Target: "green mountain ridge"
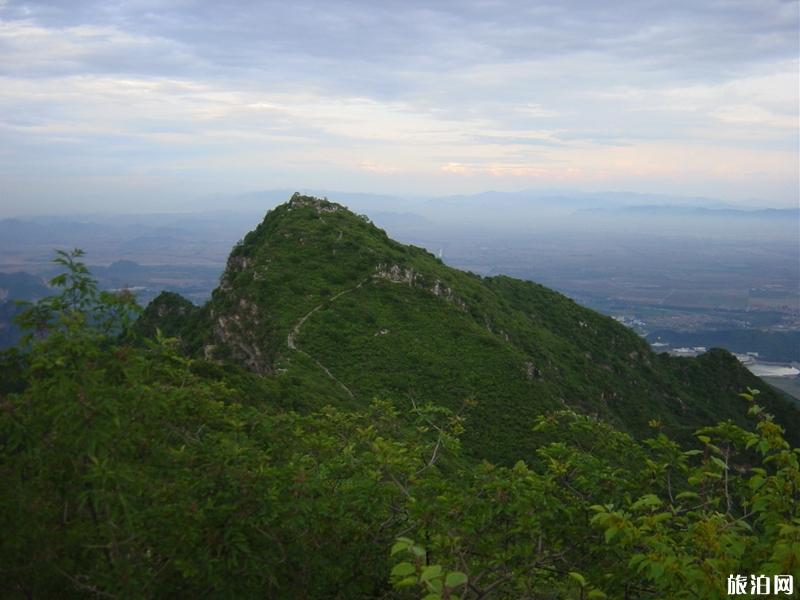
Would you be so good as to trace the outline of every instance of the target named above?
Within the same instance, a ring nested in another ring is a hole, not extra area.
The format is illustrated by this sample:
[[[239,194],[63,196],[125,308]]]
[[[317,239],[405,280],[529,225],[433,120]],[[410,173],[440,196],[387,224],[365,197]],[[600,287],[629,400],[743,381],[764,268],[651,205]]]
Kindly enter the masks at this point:
[[[293,408],[314,409],[332,402],[351,408],[364,407],[376,397],[417,404],[432,403],[464,412],[468,425],[463,442],[468,455],[509,463],[534,453],[538,442],[530,430],[535,416],[564,407],[605,419],[622,430],[643,436],[654,419],[677,438],[685,436],[696,427],[727,418],[744,425],[746,408],[736,401],[736,394],[751,386],[763,388],[762,400],[793,437],[800,429],[798,412],[721,349],[693,360],[656,354],[633,331],[541,285],[504,276],[484,278],[448,267],[427,250],[395,242],[366,218],[326,200],[295,194],[290,201],[269,212],[261,223],[233,248],[219,286],[208,303],[198,308],[176,294],[164,293],[152,302],[138,321],[139,332],[151,336],[158,327],[165,335],[179,337],[186,352],[210,362],[241,366],[261,377],[265,399]]]
[[[483,278],[449,268],[422,249],[397,244],[364,219],[326,201],[297,196],[271,213],[233,251],[218,291],[200,308],[175,294],[164,293],[141,314],[131,292],[101,292],[78,251],[58,252],[54,262],[64,270],[52,280],[54,293],[27,307],[18,320],[26,336],[22,345],[0,356],[0,598],[305,598],[410,600],[633,599],[715,600],[724,596],[732,573],[758,573],[768,577],[800,577],[800,450],[786,442],[781,424],[796,434],[797,413],[767,392],[738,394],[744,386],[762,384],[722,350],[694,360],[655,355],[633,332],[541,286],[505,277]]]

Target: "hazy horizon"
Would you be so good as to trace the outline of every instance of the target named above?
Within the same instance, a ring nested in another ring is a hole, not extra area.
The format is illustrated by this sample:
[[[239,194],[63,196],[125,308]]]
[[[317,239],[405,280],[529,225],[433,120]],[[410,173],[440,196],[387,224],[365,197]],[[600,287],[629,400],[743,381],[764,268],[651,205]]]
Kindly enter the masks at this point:
[[[97,205],[89,204],[62,208],[56,207],[50,209],[36,205],[0,202],[0,219],[75,218],[126,216],[190,215],[226,211],[239,214],[248,214],[254,212],[256,203],[260,200],[265,211],[286,201],[296,192],[329,199],[355,210],[382,210],[381,201],[394,201],[387,211],[394,213],[408,212],[413,214],[416,210],[435,207],[438,201],[447,202],[455,216],[459,213],[470,214],[469,201],[483,197],[529,197],[533,208],[537,207],[536,203],[547,197],[580,200],[594,199],[592,206],[599,208],[606,202],[609,209],[638,206],[703,208],[713,210],[732,210],[750,212],[770,210],[800,209],[797,203],[771,203],[758,199],[729,200],[700,196],[669,195],[625,190],[600,190],[594,191],[552,188],[544,190],[529,189],[502,191],[488,189],[466,194],[414,195],[372,191],[352,191],[312,189],[299,186],[294,188],[260,189],[234,194],[221,192],[173,202],[163,206],[138,205],[129,203]],[[550,205],[539,203],[538,208],[546,209],[559,206],[555,199]],[[607,199],[616,195],[628,201],[610,203]],[[459,209],[459,201],[464,201],[463,210]]]
[[[800,4],[782,1],[614,3],[614,7],[582,1],[551,3],[505,2],[355,2],[237,3],[231,6],[197,0],[109,2],[86,0],[73,2],[0,0],[0,215],[181,211],[204,197],[280,189],[323,189],[403,196],[445,196],[495,190],[623,190],[683,197],[702,196],[741,206],[797,207],[800,178],[798,135]]]

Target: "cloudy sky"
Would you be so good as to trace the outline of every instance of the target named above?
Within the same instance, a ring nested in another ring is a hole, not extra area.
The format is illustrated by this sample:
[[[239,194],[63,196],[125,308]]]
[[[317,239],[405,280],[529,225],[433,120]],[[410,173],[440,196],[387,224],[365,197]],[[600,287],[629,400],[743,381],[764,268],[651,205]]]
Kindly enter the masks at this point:
[[[798,203],[799,2],[775,0],[563,1],[548,3],[494,0],[228,2],[195,0],[43,1],[0,0],[0,213],[172,209],[203,195],[273,188],[316,188],[402,194],[443,194],[528,189],[623,190],[709,196],[729,201],[787,207]]]

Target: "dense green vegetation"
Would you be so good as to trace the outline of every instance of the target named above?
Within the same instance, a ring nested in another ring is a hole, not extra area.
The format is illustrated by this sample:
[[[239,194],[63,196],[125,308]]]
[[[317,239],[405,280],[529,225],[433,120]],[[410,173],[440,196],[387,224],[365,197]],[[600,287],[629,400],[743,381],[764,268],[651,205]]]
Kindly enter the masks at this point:
[[[757,404],[754,392],[735,399],[749,414],[746,429],[728,421],[700,429],[683,448],[666,436],[664,423],[652,418],[640,440],[594,417],[564,407],[523,423],[532,450],[526,458],[503,466],[475,459],[461,447],[474,423],[472,399],[453,410],[415,399],[376,400],[354,408],[291,402],[308,391],[314,399],[328,389],[332,404],[358,403],[326,378],[305,381],[288,374],[267,377],[183,354],[177,341],[156,333],[152,340],[130,334],[129,321],[135,310],[130,296],[100,293],[76,254],[58,257],[67,272],[53,281],[62,292],[30,307],[21,320],[30,333],[26,355],[6,354],[0,384],[0,596],[7,598],[450,598],[570,598],[721,598],[729,573],[792,574],[800,578],[800,450],[790,448],[778,423]],[[725,373],[727,356],[711,355],[713,367]],[[315,374],[313,360],[299,352],[304,372]],[[688,361],[685,368],[706,368]]]
[[[530,459],[537,450],[528,426],[542,412],[566,409],[597,416],[636,436],[648,435],[648,420],[659,419],[668,434],[685,441],[696,427],[727,417],[745,426],[747,410],[734,399],[741,390],[761,384],[727,352],[712,352],[701,360],[683,360],[653,353],[646,342],[627,328],[543,286],[506,277],[484,278],[450,268],[426,250],[397,243],[367,220],[337,204],[297,194],[288,202],[276,208],[232,250],[222,281],[209,303],[197,309],[173,294],[162,295],[146,311],[139,332],[152,336],[158,326],[167,335],[180,337],[184,349],[192,356],[232,362],[281,383],[290,379],[303,405],[317,408],[331,402],[354,410],[367,405],[374,397],[393,398],[403,407],[429,402],[458,411],[466,399],[472,400],[465,414],[470,424],[463,441],[466,453],[510,465],[520,458]],[[763,402],[795,436],[800,434],[800,415],[784,399],[764,387]]]

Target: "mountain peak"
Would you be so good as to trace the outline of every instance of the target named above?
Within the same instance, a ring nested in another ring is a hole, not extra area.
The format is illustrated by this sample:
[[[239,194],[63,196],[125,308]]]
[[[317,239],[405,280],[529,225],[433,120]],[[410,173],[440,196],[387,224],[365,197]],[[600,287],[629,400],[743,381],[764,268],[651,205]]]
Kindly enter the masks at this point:
[[[327,200],[327,198],[319,198],[312,196],[303,195],[296,191],[287,203],[288,208],[293,209],[305,207],[309,207],[315,209],[318,214],[329,212],[335,212],[341,210],[347,210],[344,206]]]
[[[514,460],[536,450],[528,424],[544,411],[566,408],[599,416],[632,433],[647,432],[652,418],[678,430],[728,417],[743,422],[745,416],[735,394],[760,383],[734,360],[723,360],[715,354],[688,362],[653,353],[646,342],[629,329],[543,286],[506,277],[483,278],[448,267],[427,250],[397,243],[365,218],[329,200],[296,194],[272,211],[232,249],[222,280],[207,305],[188,313],[167,312],[184,324],[176,329],[190,352],[213,361],[236,363],[291,389],[285,395],[317,406],[333,402],[362,405],[377,397],[443,405],[458,410],[468,401],[470,425],[465,443],[474,453],[496,461]],[[772,411],[788,413],[773,405]]]

